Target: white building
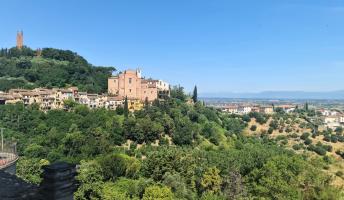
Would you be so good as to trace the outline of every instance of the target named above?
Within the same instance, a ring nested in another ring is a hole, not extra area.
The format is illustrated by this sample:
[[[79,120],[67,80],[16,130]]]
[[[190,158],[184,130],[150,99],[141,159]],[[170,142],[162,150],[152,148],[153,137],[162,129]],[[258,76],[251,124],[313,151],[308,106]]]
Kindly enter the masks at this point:
[[[252,109],[251,106],[239,106],[238,109],[238,114],[246,114],[250,113]]]

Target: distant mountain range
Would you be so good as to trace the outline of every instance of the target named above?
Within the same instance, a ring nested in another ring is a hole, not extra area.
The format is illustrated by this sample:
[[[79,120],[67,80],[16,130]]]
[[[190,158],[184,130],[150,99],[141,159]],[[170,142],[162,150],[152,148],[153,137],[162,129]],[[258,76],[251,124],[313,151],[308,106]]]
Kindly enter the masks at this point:
[[[199,95],[200,97],[209,98],[243,98],[264,99],[344,99],[344,90],[339,90],[339,91],[317,92],[295,91],[266,91],[255,93],[238,93],[228,92],[208,93],[200,93]]]

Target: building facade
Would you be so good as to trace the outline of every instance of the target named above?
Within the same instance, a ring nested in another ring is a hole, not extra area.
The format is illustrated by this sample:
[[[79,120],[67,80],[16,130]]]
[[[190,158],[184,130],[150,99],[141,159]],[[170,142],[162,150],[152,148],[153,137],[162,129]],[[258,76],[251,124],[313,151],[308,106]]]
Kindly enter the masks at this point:
[[[126,70],[122,72],[115,76],[110,77],[108,80],[108,94],[111,96],[116,96],[124,98],[127,97],[130,99],[135,99],[143,101],[147,101],[151,102],[159,98],[163,98],[169,95],[169,84],[161,80],[144,79],[141,74],[141,70],[137,69],[138,70]]]

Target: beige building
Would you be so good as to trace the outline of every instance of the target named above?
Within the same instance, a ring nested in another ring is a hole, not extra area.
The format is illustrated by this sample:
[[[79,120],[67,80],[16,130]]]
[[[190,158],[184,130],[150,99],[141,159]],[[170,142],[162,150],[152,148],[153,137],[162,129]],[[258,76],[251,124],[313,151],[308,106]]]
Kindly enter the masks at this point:
[[[137,69],[138,70],[126,70],[120,73],[116,76],[113,76],[108,79],[108,94],[114,96],[122,97],[123,98],[127,97],[130,99],[137,99],[143,101],[147,100],[151,102],[159,98],[163,98],[165,96],[169,96],[169,84],[163,81],[159,80],[146,79],[142,78],[141,71]]]
[[[260,108],[260,112],[266,114],[272,114],[274,111],[272,106],[263,106],[261,107]]]

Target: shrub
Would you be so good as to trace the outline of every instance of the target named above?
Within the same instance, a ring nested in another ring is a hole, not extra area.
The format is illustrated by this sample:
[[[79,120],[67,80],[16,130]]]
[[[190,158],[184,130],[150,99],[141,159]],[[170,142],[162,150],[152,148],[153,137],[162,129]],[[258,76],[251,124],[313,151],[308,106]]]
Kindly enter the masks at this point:
[[[322,140],[329,142],[331,141],[331,136],[329,135],[324,135],[324,139]]]
[[[272,134],[274,130],[274,129],[270,127],[268,130],[268,134]]]
[[[246,122],[250,122],[251,120],[250,116],[248,115],[243,115],[242,118],[242,120]]]
[[[281,144],[284,145],[288,144],[288,140],[286,139],[285,139],[281,141]]]
[[[323,147],[326,151],[331,152],[332,152],[332,148],[333,149],[331,145],[323,145]]]
[[[310,133],[306,132],[304,133],[299,137],[303,140],[306,140],[310,135]]]
[[[314,138],[315,138],[319,135],[317,133],[313,133],[311,137]]]
[[[160,146],[165,145],[169,145],[169,140],[166,138],[162,138],[159,140],[159,144]]]
[[[344,174],[342,171],[337,171],[336,173],[336,177],[337,176],[342,178]]]
[[[307,149],[311,151],[313,151],[320,155],[326,155],[326,151],[322,146],[318,146],[317,144],[317,146],[311,145],[309,145]]]
[[[344,159],[344,151],[337,150],[335,153],[340,156]]]
[[[292,132],[292,128],[288,126],[285,131],[288,133]]]
[[[333,143],[337,143],[338,141],[338,137],[335,135],[331,135],[331,142]]]
[[[338,136],[337,135],[338,138],[339,143],[340,142],[344,142],[344,136],[340,136],[342,135]]]
[[[252,125],[250,129],[252,131],[256,131],[257,130],[257,126],[256,125]]]
[[[330,156],[325,155],[323,158],[324,161],[328,164],[334,163],[333,162],[333,161]]]
[[[291,147],[295,150],[300,150],[301,148],[302,147],[298,144],[295,144]]]
[[[287,137],[283,135],[280,135],[276,137],[276,141],[284,140],[288,138]]]
[[[309,138],[306,138],[304,142],[305,145],[310,145],[312,142],[313,141]]]
[[[274,120],[272,121],[271,121],[269,125],[271,129],[272,128],[273,130],[277,130],[278,128],[278,122]]]

